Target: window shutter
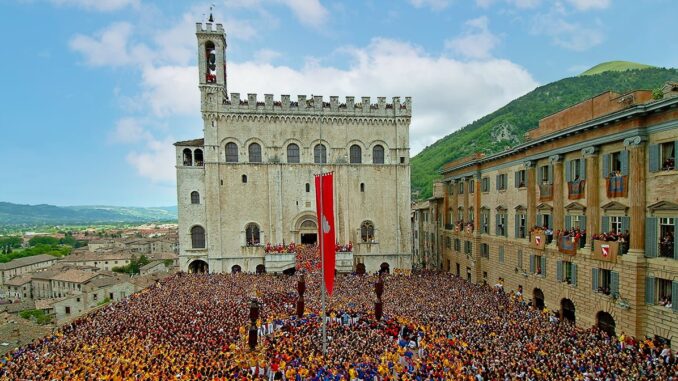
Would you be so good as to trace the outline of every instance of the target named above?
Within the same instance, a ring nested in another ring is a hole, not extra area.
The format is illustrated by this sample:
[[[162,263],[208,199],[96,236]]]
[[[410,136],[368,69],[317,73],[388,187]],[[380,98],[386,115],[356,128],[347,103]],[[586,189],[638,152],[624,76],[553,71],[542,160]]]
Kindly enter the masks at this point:
[[[531,274],[534,274],[535,272],[535,257],[534,255],[530,255],[529,260],[529,269]]]
[[[622,233],[624,233],[628,230],[630,229],[630,217],[622,217],[621,220],[621,225]]]
[[[601,224],[602,233],[606,233],[609,232],[609,221],[610,217],[606,216],[603,216],[601,220],[602,221]]]
[[[586,230],[587,229],[586,220],[586,216],[580,216],[579,222],[580,226],[578,227],[582,230]]]
[[[619,273],[611,270],[610,275],[611,273],[610,280],[610,290],[612,295],[616,297],[620,296],[619,295]]]
[[[520,238],[519,235],[519,222],[520,216],[516,211],[516,215],[514,217],[514,230],[515,238]]]
[[[499,261],[500,263],[504,263],[504,246],[499,246],[498,249],[498,253]]]
[[[500,188],[500,176],[502,175],[496,175],[496,181],[495,179],[496,185],[495,183],[496,190],[499,190]]]
[[[566,182],[571,182],[572,180],[571,165],[572,161],[570,160],[566,161],[565,162],[565,176]]]
[[[652,258],[657,257],[658,244],[657,239],[658,241],[657,224],[658,221],[656,217],[648,217],[646,218],[645,247],[645,257]]]
[[[495,216],[496,223],[495,228],[495,235],[499,236],[500,234],[501,236],[500,228],[499,230],[500,216],[498,212]]]
[[[628,176],[629,172],[629,151],[624,150],[620,152],[621,168],[622,175],[624,175]],[[638,179],[633,179],[636,180]]]
[[[659,145],[657,144],[653,144],[649,146],[649,171],[651,172],[655,172],[659,171]]]
[[[559,260],[556,264],[557,264],[556,271],[556,279],[558,282],[562,282],[563,280],[563,262]]]
[[[516,171],[514,174],[514,182],[515,188],[519,188],[519,177],[520,171]]]
[[[565,217],[565,228],[566,230],[570,230],[572,226],[572,216],[568,215],[566,216]]]
[[[541,257],[541,262],[542,276],[546,277],[547,273],[546,268],[547,260],[546,262],[546,257],[545,255]]]
[[[673,247],[674,251],[673,255],[674,259],[678,259],[678,243],[675,238],[678,233],[678,216],[674,217],[674,234],[673,232],[674,242]]]
[[[548,184],[553,184],[554,180],[553,169],[553,165],[548,165],[548,175],[549,179]]]
[[[598,269],[596,268],[592,268],[592,288],[594,292],[598,291]]]
[[[543,215],[541,214],[537,214],[537,225],[541,227],[542,225],[543,227]]]
[[[604,178],[608,177],[610,173],[610,156],[609,154],[605,154],[604,156],[603,154],[602,177]]]
[[[541,184],[543,180],[542,177],[542,167],[539,167],[537,170],[537,183],[540,184]]]
[[[650,276],[646,277],[645,292],[645,303],[648,305],[653,305],[654,303],[654,290],[655,278],[653,277],[648,277]],[[675,286],[676,282],[673,283],[674,288],[675,290]]]
[[[571,280],[571,284],[575,286],[577,285],[577,265],[573,263],[571,266],[572,266],[572,273]]]
[[[586,160],[585,158],[581,158],[579,163],[580,165],[580,178],[581,180],[585,180],[586,178]]]
[[[678,312],[678,281],[673,281],[672,284],[672,308],[674,312]]]

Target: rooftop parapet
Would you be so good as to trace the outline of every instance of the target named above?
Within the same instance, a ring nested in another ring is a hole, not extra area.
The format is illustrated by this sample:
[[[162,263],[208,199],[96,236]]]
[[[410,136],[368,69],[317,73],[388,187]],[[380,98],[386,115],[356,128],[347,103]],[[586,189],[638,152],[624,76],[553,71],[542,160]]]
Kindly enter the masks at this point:
[[[196,23],[196,32],[214,32],[224,34],[224,29],[222,24],[218,22],[215,26],[213,23],[208,22],[203,24],[204,23],[198,22],[200,23]],[[216,26],[216,29],[213,27]]]
[[[457,159],[453,161],[449,162],[443,166],[441,172],[445,172],[445,171],[465,163],[484,158],[485,154],[481,152],[477,152],[467,156]]]
[[[329,102],[325,102],[323,96],[313,96],[308,98],[304,95],[298,95],[296,101],[292,101],[290,95],[282,95],[280,99],[275,101],[272,94],[265,94],[263,101],[258,100],[257,94],[247,94],[246,98],[241,97],[241,93],[231,93],[230,99],[225,101],[225,112],[230,113],[296,114],[307,115],[321,114],[326,115],[361,116],[384,117],[411,117],[411,97],[405,97],[405,102],[401,103],[400,97],[392,97],[392,103],[386,103],[386,97],[377,97],[377,103],[371,103],[371,97],[362,97],[357,103],[355,97],[347,96],[344,102],[340,104],[338,96],[329,96]]]

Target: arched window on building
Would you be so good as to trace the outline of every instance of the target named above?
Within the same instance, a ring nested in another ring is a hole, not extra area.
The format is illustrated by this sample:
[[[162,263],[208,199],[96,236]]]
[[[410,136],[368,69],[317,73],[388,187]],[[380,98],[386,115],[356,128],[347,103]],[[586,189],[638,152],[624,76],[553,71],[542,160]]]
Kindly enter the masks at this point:
[[[317,144],[314,148],[314,163],[319,164],[323,163],[327,163],[327,150],[325,146],[321,144]]]
[[[254,223],[249,223],[246,227],[246,245],[249,246],[259,245],[260,243],[260,230],[258,225]]]
[[[228,142],[225,147],[226,161],[228,163],[237,163],[238,161],[238,146],[234,143],[232,142]]]
[[[197,248],[205,248],[205,231],[203,227],[199,226],[195,226],[191,228],[191,236],[192,248],[196,249]]]
[[[352,145],[350,148],[350,163],[353,164],[358,164],[362,162],[362,151],[360,146],[356,145]]]
[[[191,200],[191,204],[200,204],[200,196],[198,192],[197,191],[193,191],[190,195]]]
[[[381,145],[375,145],[373,148],[373,163],[376,164],[384,164],[384,147]]]
[[[188,148],[187,148],[183,150],[183,165],[186,166],[192,166],[193,164],[193,156],[192,151]]]
[[[205,59],[206,67],[205,73],[206,77],[205,79],[207,83],[216,83],[217,78],[216,57],[216,51],[214,43],[211,41],[207,41],[205,45]]]
[[[198,166],[202,166],[204,165],[203,152],[201,149],[196,149],[194,152],[195,165]]]
[[[249,161],[251,163],[261,163],[262,161],[261,146],[257,143],[253,143],[248,146]]]
[[[374,242],[374,226],[372,222],[368,221],[363,221],[360,226],[361,240],[363,242]]]
[[[287,162],[290,163],[300,163],[300,154],[299,147],[296,143],[292,143],[287,146]]]

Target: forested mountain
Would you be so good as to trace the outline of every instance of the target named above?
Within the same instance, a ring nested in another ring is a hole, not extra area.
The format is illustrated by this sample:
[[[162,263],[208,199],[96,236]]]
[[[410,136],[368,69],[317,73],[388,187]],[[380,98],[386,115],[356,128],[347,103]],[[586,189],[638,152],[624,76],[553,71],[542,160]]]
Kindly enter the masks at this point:
[[[564,79],[538,87],[529,93],[512,101],[496,111],[450,134],[424,149],[411,160],[411,183],[413,195],[420,200],[431,196],[432,182],[439,178],[438,171],[441,166],[450,161],[476,152],[495,153],[522,142],[526,131],[537,127],[540,119],[568,107],[609,90],[621,93],[639,89],[655,89],[660,87],[668,80],[678,81],[678,69],[652,68],[622,70],[618,60],[615,64],[609,63],[608,68],[613,66],[615,71],[607,71],[597,74],[589,74]]]

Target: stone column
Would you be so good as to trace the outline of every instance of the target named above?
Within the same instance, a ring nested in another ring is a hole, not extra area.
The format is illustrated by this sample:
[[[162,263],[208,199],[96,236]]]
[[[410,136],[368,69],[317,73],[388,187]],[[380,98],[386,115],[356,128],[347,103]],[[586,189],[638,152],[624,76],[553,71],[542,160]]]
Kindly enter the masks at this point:
[[[458,186],[457,182],[453,180],[450,184],[454,192],[453,196],[451,197],[451,201],[449,205],[449,207],[453,210],[455,217],[457,212],[458,206]],[[452,218],[451,224],[453,224],[456,222],[456,218]],[[449,208],[447,212],[449,215]]]
[[[466,222],[468,220],[467,216],[469,205],[470,207],[469,196],[469,178],[465,178],[461,181],[463,182],[464,192],[464,199],[463,204],[465,217],[462,219]]]
[[[599,185],[601,178],[601,174],[599,170],[599,163],[598,148],[594,146],[582,149],[581,153],[586,163],[586,180],[585,189],[587,223],[585,228],[587,235],[586,244],[585,248],[592,249],[592,235],[599,233],[600,227],[600,207],[599,203],[600,195],[600,190]]]
[[[451,182],[443,182],[443,188],[444,186],[443,192],[444,196],[443,205],[443,216],[442,221],[443,227],[448,224],[452,222],[450,221],[449,220],[449,191],[451,186]]]
[[[536,189],[537,185],[536,180],[536,166],[534,161],[525,161],[524,165],[526,172],[527,194],[527,215],[526,228],[529,232],[536,224],[536,207],[537,203],[536,196]]]
[[[635,136],[624,140],[624,145],[629,152],[629,160],[628,197],[630,205],[630,247],[629,254],[633,254],[643,256],[644,252],[645,232],[646,185],[645,178],[645,138],[640,136]]]
[[[564,177],[563,176],[563,157],[560,155],[554,155],[549,157],[549,161],[553,168],[553,174],[554,174],[552,194],[553,194],[553,230],[562,230],[564,227],[564,209],[563,186]]]
[[[480,229],[478,228],[480,220],[481,199],[482,195],[481,188],[481,177],[480,173],[476,173],[473,178],[475,182],[474,197],[473,208],[474,206],[474,235],[480,236]]]

